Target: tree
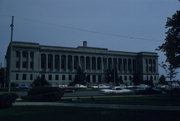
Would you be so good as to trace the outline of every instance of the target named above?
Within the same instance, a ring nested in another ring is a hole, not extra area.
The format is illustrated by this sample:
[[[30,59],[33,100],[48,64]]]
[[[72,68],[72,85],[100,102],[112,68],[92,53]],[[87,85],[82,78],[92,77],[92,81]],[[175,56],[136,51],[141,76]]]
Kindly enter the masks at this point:
[[[132,81],[134,85],[137,85],[141,83],[140,76],[138,73],[134,73],[133,76]]]
[[[118,76],[117,69],[116,68],[114,69],[107,69],[107,71],[105,73],[105,79],[107,83],[113,83],[114,87],[115,86],[119,85],[120,82]]]
[[[171,17],[173,18],[167,18],[166,27],[167,29],[168,27],[168,31],[166,33],[167,35],[165,39],[165,43],[164,43],[160,46],[158,47],[158,51],[159,50],[165,53],[166,57],[167,57],[166,61],[170,63],[171,67],[169,68],[176,68],[180,67],[180,11],[178,11]]]
[[[167,64],[163,62],[160,64],[159,64],[165,71],[167,75],[166,77],[169,78],[169,81],[173,81],[171,80],[174,79],[176,76],[178,72],[174,71],[177,69],[175,68],[170,64]]]
[[[112,69],[112,81],[114,85],[114,86],[118,86],[119,84],[118,85],[119,81],[118,75],[117,70],[117,69],[115,68],[116,69]]]
[[[1,85],[5,85],[5,68],[0,68],[0,88],[1,86]]]
[[[49,86],[50,85],[47,80],[44,79],[39,77],[39,76],[33,81],[32,86],[35,87],[40,87]]]
[[[105,73],[105,82],[107,82],[108,83],[112,81],[112,70],[111,69],[107,69]]]
[[[85,70],[83,70],[79,67],[78,66],[77,70],[74,80],[75,81],[73,81],[68,85],[73,86],[76,84],[79,84],[86,85],[86,73],[83,71]]]
[[[120,76],[118,81],[120,84],[124,84],[124,83],[121,76]]]
[[[166,80],[166,77],[163,75],[161,75],[159,79],[159,84],[163,84],[164,85],[168,84]]]

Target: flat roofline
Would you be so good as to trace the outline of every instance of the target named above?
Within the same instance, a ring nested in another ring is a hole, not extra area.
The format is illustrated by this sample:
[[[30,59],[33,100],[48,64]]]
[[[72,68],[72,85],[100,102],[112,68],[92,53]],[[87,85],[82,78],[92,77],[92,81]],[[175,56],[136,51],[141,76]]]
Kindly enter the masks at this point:
[[[140,55],[157,55],[155,56],[159,55],[155,52],[148,52],[144,51],[140,52],[136,52],[122,51],[112,50],[108,50],[108,48],[91,47],[85,47],[81,46],[75,47],[67,47],[59,46],[43,45],[38,44],[40,43],[32,42],[16,41],[12,41],[12,44],[20,44],[24,45],[23,44],[27,46],[29,44],[35,45],[39,47],[39,48],[44,50],[45,49],[50,50],[59,49],[59,51],[62,49],[66,49],[61,51],[71,51],[71,50],[75,52],[83,52],[87,53],[88,52],[88,48],[90,53],[101,53],[106,54],[104,53],[109,54],[125,54]],[[93,51],[91,52],[91,50],[95,50]],[[97,50],[96,52],[94,51]],[[97,51],[99,50],[100,52]],[[87,51],[84,51],[85,50]]]

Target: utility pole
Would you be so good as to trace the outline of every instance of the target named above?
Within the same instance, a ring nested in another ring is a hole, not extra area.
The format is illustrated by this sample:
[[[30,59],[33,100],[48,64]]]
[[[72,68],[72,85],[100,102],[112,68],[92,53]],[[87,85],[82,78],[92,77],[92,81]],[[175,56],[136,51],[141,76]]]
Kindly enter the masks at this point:
[[[11,65],[12,67],[11,62],[11,58],[12,54],[11,56],[12,52],[11,53],[12,49],[12,45],[13,37],[14,23],[14,16],[12,16],[12,19],[10,27],[11,27],[11,34],[10,43],[9,46],[10,46],[9,50],[10,48],[9,53],[9,75],[7,76],[9,76],[8,80],[9,78],[8,89],[8,93],[12,92],[11,91],[11,74],[10,76],[11,69]]]

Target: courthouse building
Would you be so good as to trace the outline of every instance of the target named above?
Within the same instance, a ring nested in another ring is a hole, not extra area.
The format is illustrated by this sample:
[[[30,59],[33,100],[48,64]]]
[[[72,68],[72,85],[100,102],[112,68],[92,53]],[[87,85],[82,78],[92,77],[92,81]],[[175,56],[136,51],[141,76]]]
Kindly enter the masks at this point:
[[[131,80],[135,73],[139,74],[141,79],[145,81],[152,80],[155,84],[158,79],[158,57],[157,53],[151,52],[131,52],[113,51],[106,48],[88,47],[86,41],[83,42],[83,46],[79,46],[75,48],[71,47],[52,46],[40,45],[39,43],[25,42],[20,42],[14,41],[9,44],[6,55],[7,63],[7,78],[12,82],[19,84],[25,84],[30,85],[39,75],[47,80],[52,84],[67,84],[72,81],[73,81],[76,74],[76,70],[78,66],[82,68],[86,74],[86,81],[90,83],[105,83],[105,74],[108,69],[117,69],[118,77],[122,79],[126,84],[131,84]]]

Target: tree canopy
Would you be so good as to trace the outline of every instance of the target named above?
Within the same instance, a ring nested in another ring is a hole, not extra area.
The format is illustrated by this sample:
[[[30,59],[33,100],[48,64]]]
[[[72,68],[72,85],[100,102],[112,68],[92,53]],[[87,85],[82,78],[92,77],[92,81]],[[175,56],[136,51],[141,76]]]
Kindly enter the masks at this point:
[[[166,27],[167,29],[168,27],[168,31],[166,33],[167,35],[165,39],[165,43],[163,43],[160,47],[159,45],[158,49],[165,53],[166,57],[167,57],[166,61],[170,63],[173,67],[173,68],[177,68],[180,67],[180,11],[177,11],[171,18],[167,18]]]
[[[85,71],[80,68],[82,67],[78,67],[77,70],[74,80],[75,81],[73,81],[68,85],[73,86],[76,84],[79,84],[86,85],[86,73],[84,72]]]
[[[42,78],[39,77],[39,76],[33,81],[32,86],[35,87],[40,87],[49,86],[50,85],[48,81]]]

